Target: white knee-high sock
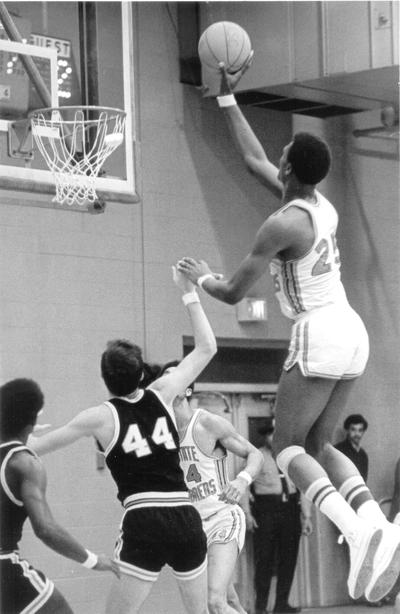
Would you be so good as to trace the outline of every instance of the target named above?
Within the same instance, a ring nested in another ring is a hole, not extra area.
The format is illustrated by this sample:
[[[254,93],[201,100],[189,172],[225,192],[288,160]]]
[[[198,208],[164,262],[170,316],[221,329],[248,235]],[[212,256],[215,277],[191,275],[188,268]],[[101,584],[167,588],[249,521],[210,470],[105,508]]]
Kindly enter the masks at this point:
[[[314,481],[305,492],[305,496],[317,506],[340,530],[346,538],[358,528],[360,523],[358,516],[334,487],[327,477],[323,477]]]
[[[378,503],[374,500],[372,495],[361,476],[352,476],[343,483],[339,490],[340,493],[347,502],[354,510],[358,516],[378,526],[381,526],[387,522],[386,518],[381,509]]]

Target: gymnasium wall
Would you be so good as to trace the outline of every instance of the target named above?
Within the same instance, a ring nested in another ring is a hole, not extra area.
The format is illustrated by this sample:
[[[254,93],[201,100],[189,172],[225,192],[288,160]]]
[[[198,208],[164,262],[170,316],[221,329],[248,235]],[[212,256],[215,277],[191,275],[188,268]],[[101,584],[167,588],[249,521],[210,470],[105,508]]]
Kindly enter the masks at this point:
[[[0,192],[0,263],[2,293],[0,298],[1,364],[2,381],[21,376],[37,378],[46,394],[46,410],[41,421],[59,425],[84,408],[101,402],[106,394],[99,372],[99,358],[108,338],[127,337],[143,347],[146,360],[159,362],[182,355],[182,336],[191,333],[180,296],[171,279],[171,265],[184,254],[205,258],[215,270],[230,274],[245,255],[261,222],[278,203],[245,172],[215,102],[202,99],[198,90],[180,84],[174,12],[168,13],[164,3],[138,3],[134,9],[137,51],[138,157],[140,204],[109,204],[104,215],[95,216],[33,206],[34,199],[19,192]],[[358,153],[347,137],[353,120],[307,120],[306,124],[334,139],[335,168],[321,190],[336,203],[342,215],[339,239],[344,262],[343,273],[353,305],[363,314],[371,334],[372,350],[368,373],[359,383],[348,410],[365,413],[371,424],[364,441],[371,458],[371,485],[380,496],[391,489],[391,474],[398,451],[399,343],[397,301],[399,276],[398,245],[399,227],[395,160]],[[93,441],[85,441],[43,459],[49,476],[48,497],[56,518],[91,550],[111,552],[121,514],[107,470],[97,470]],[[51,576],[70,601],[76,614],[100,614],[111,578],[88,571],[43,547],[28,528],[23,541],[23,553]],[[234,308],[202,298],[217,336],[282,339],[289,336],[289,324],[280,315],[272,295],[271,281],[265,275],[251,294],[268,297],[269,321],[264,325],[238,325]],[[296,129],[306,123],[288,114],[245,109],[246,114],[263,142],[271,140],[270,157],[277,162],[292,133],[292,119]],[[179,596],[167,571],[143,610],[145,614],[180,612]]]

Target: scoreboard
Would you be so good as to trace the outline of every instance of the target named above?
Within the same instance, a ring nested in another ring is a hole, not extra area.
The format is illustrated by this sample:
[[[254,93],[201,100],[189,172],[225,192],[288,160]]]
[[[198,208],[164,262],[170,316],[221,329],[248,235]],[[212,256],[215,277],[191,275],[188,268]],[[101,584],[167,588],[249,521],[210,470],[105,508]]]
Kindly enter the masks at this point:
[[[74,65],[72,61],[71,40],[52,37],[45,35],[32,33],[29,38],[29,43],[39,47],[52,48],[57,51],[58,61],[58,94],[59,98],[68,100],[72,97],[74,70]],[[38,58],[35,61],[46,83],[50,81],[50,65],[44,58]]]
[[[0,118],[15,119],[26,116],[28,112],[43,105],[37,91],[27,75],[19,54],[0,51]],[[38,47],[55,49],[57,53],[57,91],[60,105],[67,104],[79,104],[81,100],[79,80],[70,40],[31,32],[30,22],[25,19],[13,17],[24,42]],[[49,91],[51,87],[50,60],[43,57],[34,57],[33,59]],[[0,22],[0,39],[9,39]]]

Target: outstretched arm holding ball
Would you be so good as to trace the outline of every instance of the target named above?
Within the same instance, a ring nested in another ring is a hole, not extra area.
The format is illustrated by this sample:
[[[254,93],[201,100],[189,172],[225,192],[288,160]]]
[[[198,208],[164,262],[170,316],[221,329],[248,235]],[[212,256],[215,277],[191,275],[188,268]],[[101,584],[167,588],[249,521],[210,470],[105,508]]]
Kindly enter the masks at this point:
[[[198,51],[203,68],[213,74],[218,70],[221,75],[220,90],[217,98],[219,106],[224,110],[232,135],[249,171],[253,174],[280,199],[282,195],[282,185],[278,178],[278,168],[270,162],[261,144],[237,105],[233,92],[234,88],[252,63],[254,53],[251,47],[251,41],[246,31],[238,24],[227,21],[212,23],[199,38]],[[205,82],[202,88],[203,94],[210,91]]]
[[[222,61],[219,65],[221,76],[220,93],[217,99],[219,105],[223,110],[238,151],[240,152],[249,171],[257,177],[261,183],[265,185],[280,199],[282,195],[282,185],[278,178],[278,169],[268,158],[264,149],[237,104],[233,94],[233,90],[243,75],[250,66],[253,58],[253,51],[241,69],[232,75],[228,73],[226,66]]]

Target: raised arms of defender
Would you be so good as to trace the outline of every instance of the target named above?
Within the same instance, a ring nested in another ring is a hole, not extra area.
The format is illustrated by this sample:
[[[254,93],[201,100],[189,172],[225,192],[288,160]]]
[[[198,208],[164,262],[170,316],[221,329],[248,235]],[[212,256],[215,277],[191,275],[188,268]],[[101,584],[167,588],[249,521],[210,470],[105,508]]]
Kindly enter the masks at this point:
[[[170,405],[177,396],[198,377],[210,361],[217,351],[216,339],[207,317],[200,303],[197,299],[196,301],[187,305],[188,310],[194,335],[194,348],[179,364],[173,371],[156,380],[150,386],[151,389],[157,391],[165,402]],[[192,281],[174,267],[173,268],[175,282],[184,294],[197,294],[195,291],[195,286]]]
[[[157,380],[151,385],[152,389],[158,392],[166,404],[170,404],[177,395],[195,380],[217,351],[215,337],[198,297],[193,296],[194,301],[187,304],[187,308],[195,340],[195,348],[182,361],[172,373]],[[106,405],[102,404],[82,411],[67,424],[39,438],[31,437],[29,441],[29,446],[41,455],[69,445],[83,437],[95,437],[105,450],[114,435],[114,424],[110,411]],[[175,271],[173,279],[184,295],[191,294],[194,289],[193,283],[183,275]]]

